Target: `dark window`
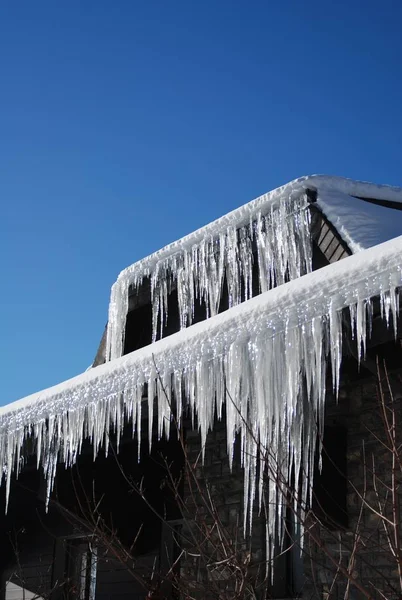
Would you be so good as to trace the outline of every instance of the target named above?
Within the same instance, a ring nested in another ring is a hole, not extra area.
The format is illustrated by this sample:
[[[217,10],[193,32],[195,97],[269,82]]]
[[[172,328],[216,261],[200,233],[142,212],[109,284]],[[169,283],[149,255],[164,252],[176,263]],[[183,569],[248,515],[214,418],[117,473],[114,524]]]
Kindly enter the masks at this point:
[[[271,566],[273,574],[273,580],[268,591],[269,597],[277,599],[298,597],[302,589],[303,581],[303,569],[302,558],[300,554],[300,547],[301,539],[299,526],[297,524],[292,510],[288,508],[286,516],[285,534],[282,546],[278,543],[277,549]]]
[[[145,280],[143,284],[137,292],[130,291],[129,296],[129,310],[126,321],[125,333],[124,354],[127,354],[152,343],[152,310],[150,285],[149,280]],[[177,332],[180,330],[180,321],[178,305],[177,290],[173,282],[168,297],[168,316],[166,324],[163,327],[162,337],[164,338]],[[199,299],[195,299],[194,313],[192,324],[200,322],[206,319],[207,312],[205,302]],[[253,258],[253,283],[252,296],[260,294],[259,285],[258,262],[256,251],[254,251]],[[226,281],[224,279],[219,308],[219,313],[226,311],[229,307],[229,296]],[[244,281],[242,287],[243,298],[245,296]],[[160,337],[160,325],[158,324],[158,340]]]
[[[92,540],[81,538],[65,538],[65,573],[69,597],[79,600],[95,600],[97,567],[97,550],[96,543]]]

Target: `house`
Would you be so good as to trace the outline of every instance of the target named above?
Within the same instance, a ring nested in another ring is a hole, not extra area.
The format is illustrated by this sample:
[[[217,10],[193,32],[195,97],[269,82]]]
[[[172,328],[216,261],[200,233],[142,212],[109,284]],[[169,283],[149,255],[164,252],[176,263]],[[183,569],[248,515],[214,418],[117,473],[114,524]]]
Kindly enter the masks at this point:
[[[360,454],[368,433],[375,435],[380,448],[384,448],[375,416],[376,357],[386,361],[394,379],[401,355],[398,317],[402,259],[402,189],[315,175],[296,180],[253,201],[123,270],[112,288],[107,326],[92,369],[77,377],[0,409],[0,462],[5,513],[0,522],[0,565],[5,600],[18,597],[22,590],[39,598],[111,599],[182,596],[189,597],[239,597],[344,596],[347,578],[352,592],[375,595],[384,591],[383,575],[392,591],[399,571],[389,561],[380,566],[386,545],[379,532],[379,517],[399,539],[381,490],[374,493],[377,509],[366,515],[374,499],[367,500],[367,467]],[[364,538],[361,522],[374,514],[372,530]],[[363,539],[366,553],[361,565],[356,554]],[[380,465],[388,471],[386,455]]]

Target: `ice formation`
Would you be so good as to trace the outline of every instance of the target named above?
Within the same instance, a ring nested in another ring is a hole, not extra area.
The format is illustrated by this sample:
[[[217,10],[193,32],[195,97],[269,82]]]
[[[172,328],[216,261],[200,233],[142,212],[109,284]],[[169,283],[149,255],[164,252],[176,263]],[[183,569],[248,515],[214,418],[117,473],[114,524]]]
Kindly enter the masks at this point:
[[[280,487],[291,481],[291,471],[302,483],[300,505],[305,506],[308,501],[318,431],[323,425],[327,363],[331,364],[334,389],[338,388],[344,318],[350,318],[360,357],[364,353],[373,315],[373,298],[379,297],[382,317],[395,331],[399,306],[398,290],[401,284],[402,236],[267,291],[227,311],[123,357],[110,361],[71,380],[0,409],[0,462],[8,498],[11,474],[18,473],[23,464],[24,441],[30,438],[36,450],[38,465],[42,467],[47,481],[47,498],[50,494],[58,461],[72,466],[80,452],[83,439],[90,438],[96,456],[101,446],[108,447],[108,433],[112,427],[120,436],[125,422],[130,419],[139,442],[141,438],[141,412],[147,409],[149,432],[155,419],[159,436],[170,434],[172,399],[179,420],[185,404],[193,414],[204,445],[208,431],[213,427],[215,412],[221,417],[225,402],[229,460],[231,461],[235,436],[239,434],[244,472],[244,503],[245,529],[251,526],[253,507],[259,504],[263,495],[258,459],[267,460],[272,475],[265,483],[264,494],[270,510],[267,525],[268,552],[272,553],[275,541],[282,536],[285,497]]]
[[[108,361],[122,356],[124,344],[124,328],[127,314],[130,288],[137,292],[146,278],[150,279],[152,310],[152,342],[156,341],[167,321],[168,294],[176,286],[181,329],[193,323],[195,301],[205,302],[207,318],[218,314],[223,287],[227,286],[230,308],[252,297],[253,275],[253,245],[256,250],[259,269],[259,287],[262,292],[311,271],[310,213],[306,194],[298,195],[290,193],[283,196],[267,199],[261,198],[242,208],[248,221],[241,223],[240,214],[230,218],[233,213],[150,256],[123,271],[112,288],[109,312],[106,348]]]
[[[223,286],[227,284],[230,306],[234,306],[251,297],[253,270],[253,251],[257,253],[259,286],[261,292],[282,284],[285,280],[297,278],[311,270],[310,215],[306,190],[317,190],[317,205],[337,228],[353,253],[396,236],[401,232],[402,213],[366,203],[353,196],[361,196],[402,203],[402,190],[388,186],[381,186],[334,177],[312,176],[299,179],[262,196],[125,269],[120,275],[112,288],[109,312],[106,348],[106,361],[122,357],[124,345],[124,329],[128,308],[130,288],[136,293],[146,278],[150,280],[153,319],[152,336],[154,342],[161,333],[167,318],[167,301],[169,291],[177,286],[181,328],[192,324],[195,300],[206,302],[207,317],[217,315]]]

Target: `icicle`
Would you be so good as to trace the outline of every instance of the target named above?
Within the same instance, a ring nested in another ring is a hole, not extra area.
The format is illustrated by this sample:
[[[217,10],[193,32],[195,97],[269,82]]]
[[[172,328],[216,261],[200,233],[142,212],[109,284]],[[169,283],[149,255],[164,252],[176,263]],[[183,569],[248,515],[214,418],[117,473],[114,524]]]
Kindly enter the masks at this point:
[[[137,291],[146,279],[150,278],[152,314],[152,342],[163,335],[163,329],[167,321],[168,294],[170,289],[177,288],[180,327],[184,328],[193,323],[195,302],[205,303],[207,318],[218,313],[223,287],[226,280],[230,308],[253,296],[253,245],[255,243],[259,268],[259,288],[264,291],[310,272],[312,264],[312,247],[310,235],[310,216],[307,197],[303,194],[297,197],[290,196],[267,204],[264,214],[250,203],[248,224],[241,226],[235,225],[216,227],[212,234],[204,236],[196,243],[192,243],[192,235],[185,238],[178,249],[180,242],[174,244],[171,252],[169,247],[133,265],[121,273],[111,292],[106,345],[106,357],[108,361],[123,355],[126,314],[128,310],[128,298],[129,290]]]
[[[264,499],[268,511],[267,544],[271,557],[274,543],[283,538],[284,493],[291,482],[292,471],[300,477],[302,492],[297,512],[303,511],[310,500],[318,422],[320,435],[323,430],[326,366],[331,361],[335,392],[339,385],[339,370],[342,356],[343,310],[348,308],[359,346],[364,350],[373,312],[366,307],[379,295],[382,315],[396,333],[401,279],[402,237],[389,243],[344,260],[264,293],[217,316],[54,387],[0,410],[0,471],[5,480],[7,504],[12,474],[18,473],[28,437],[35,443],[39,463],[47,480],[47,499],[51,493],[58,460],[72,466],[80,452],[85,436],[93,441],[95,457],[102,444],[107,453],[110,430],[121,431],[125,419],[132,417],[138,443],[138,456],[140,460],[142,407],[145,392],[148,396],[148,436],[152,437],[152,424],[155,420],[158,436],[170,436],[171,409],[175,402],[179,413],[187,404],[200,431],[203,447],[209,430],[213,427],[215,405],[220,416],[224,401],[226,405],[228,453],[231,462],[235,437],[239,435],[241,442],[241,460],[244,467],[244,530],[251,528],[253,511],[261,503],[262,487],[258,479],[262,463],[269,471]],[[238,280],[233,273],[231,288],[234,299],[239,293]],[[232,248],[233,269],[239,265],[236,248]],[[278,238],[276,251],[287,242]],[[157,401],[157,415],[153,415],[153,401]],[[286,277],[286,270],[274,277]],[[219,260],[212,269],[219,271]]]
[[[336,306],[340,301],[336,302],[336,298],[331,298],[330,309],[329,313],[330,333],[331,349],[330,347],[333,388],[336,397],[338,396],[339,388],[340,369],[342,357],[342,313],[336,310]],[[363,332],[359,338],[363,340]]]
[[[356,332],[358,357],[359,365],[362,358],[364,359],[366,350],[366,333],[367,329],[366,320],[366,303],[364,298],[358,301],[356,308]]]
[[[138,386],[137,403],[136,418],[137,416],[136,430],[138,447],[137,448],[137,456],[138,462],[140,462],[141,454],[141,431],[142,409],[142,398],[143,386]],[[151,443],[152,445],[152,440]]]

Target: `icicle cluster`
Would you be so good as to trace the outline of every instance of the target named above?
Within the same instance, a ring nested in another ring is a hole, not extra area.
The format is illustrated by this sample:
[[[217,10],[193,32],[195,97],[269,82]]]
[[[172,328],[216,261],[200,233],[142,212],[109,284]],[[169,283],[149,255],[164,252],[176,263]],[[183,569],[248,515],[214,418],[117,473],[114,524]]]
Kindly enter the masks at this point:
[[[112,288],[109,312],[106,351],[107,360],[118,358],[123,355],[124,339],[124,329],[128,310],[129,290],[137,293],[146,278],[150,280],[152,309],[152,342],[161,336],[168,317],[168,295],[172,289],[177,288],[178,306],[181,329],[193,323],[195,302],[205,303],[207,318],[218,314],[223,288],[227,287],[230,308],[252,297],[254,255],[258,261],[259,290],[263,292],[311,271],[311,256],[310,216],[306,194],[299,190],[297,195],[293,193],[276,197],[264,196],[221,219],[133,265],[122,272]],[[248,221],[239,226],[240,217]]]
[[[348,311],[360,356],[364,355],[367,337],[373,317],[372,298],[379,297],[382,317],[395,331],[399,309],[398,290],[401,284],[402,241],[401,237],[268,291],[232,309],[126,356],[89,371],[78,377],[0,410],[0,467],[6,481],[8,498],[11,473],[19,471],[23,463],[22,450],[28,437],[34,442],[38,464],[43,468],[48,484],[49,499],[58,460],[72,466],[80,452],[83,439],[88,438],[92,441],[95,458],[101,446],[107,447],[110,428],[121,434],[125,420],[130,419],[139,444],[141,437],[141,413],[148,410],[149,441],[151,445],[155,403],[158,436],[169,436],[171,420],[171,401],[174,397],[178,415],[186,404],[191,408],[204,445],[209,430],[213,428],[215,409],[221,418],[223,404],[226,403],[228,454],[231,462],[235,435],[240,435],[244,476],[244,500],[245,530],[251,525],[253,506],[262,499],[262,478],[258,476],[257,459],[267,460],[272,476],[265,482],[269,513],[267,528],[268,551],[272,552],[275,541],[283,535],[284,498],[280,487],[291,481],[291,470],[302,482],[301,506],[308,502],[317,438],[316,422],[322,429],[327,363],[331,362],[335,392],[339,386],[344,310]]]

